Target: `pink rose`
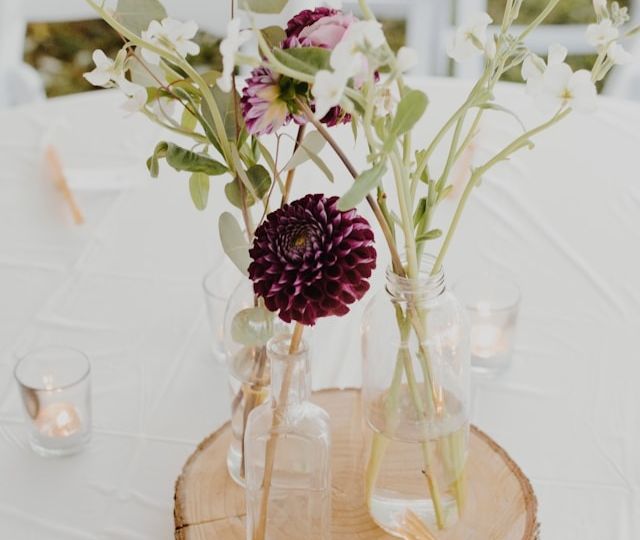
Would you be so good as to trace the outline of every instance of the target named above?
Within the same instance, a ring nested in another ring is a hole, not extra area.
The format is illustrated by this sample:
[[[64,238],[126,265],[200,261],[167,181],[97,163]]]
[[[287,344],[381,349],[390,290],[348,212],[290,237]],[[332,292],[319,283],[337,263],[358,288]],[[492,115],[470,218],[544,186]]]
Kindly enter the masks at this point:
[[[308,46],[332,49],[342,40],[347,30],[358,19],[351,14],[345,14],[340,11],[327,8],[318,8],[314,10],[304,10],[289,21],[286,32],[287,36],[283,44],[283,48],[303,47]]]
[[[301,31],[298,38],[303,46],[311,46],[332,49],[342,40],[349,27],[357,20],[353,15],[340,13],[331,16],[325,17],[312,24]]]

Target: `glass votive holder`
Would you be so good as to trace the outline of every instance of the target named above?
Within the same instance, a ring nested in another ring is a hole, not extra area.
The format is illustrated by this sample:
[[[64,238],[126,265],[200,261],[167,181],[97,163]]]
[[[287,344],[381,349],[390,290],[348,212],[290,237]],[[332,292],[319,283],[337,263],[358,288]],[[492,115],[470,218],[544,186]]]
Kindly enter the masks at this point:
[[[519,286],[508,276],[488,272],[470,275],[458,281],[454,288],[456,295],[467,308],[471,325],[471,366],[475,373],[487,376],[497,376],[508,369],[511,362],[521,296]]]
[[[206,306],[210,346],[213,357],[218,363],[226,363],[227,355],[225,344],[225,315],[228,301],[239,282],[241,275],[232,263],[225,257],[203,277],[203,289]]]
[[[27,354],[18,360],[14,372],[21,394],[28,431],[29,442],[33,450],[39,454],[47,457],[69,455],[79,451],[90,441],[92,420],[91,407],[90,364],[88,357],[80,351],[64,347],[49,347],[36,350]]]

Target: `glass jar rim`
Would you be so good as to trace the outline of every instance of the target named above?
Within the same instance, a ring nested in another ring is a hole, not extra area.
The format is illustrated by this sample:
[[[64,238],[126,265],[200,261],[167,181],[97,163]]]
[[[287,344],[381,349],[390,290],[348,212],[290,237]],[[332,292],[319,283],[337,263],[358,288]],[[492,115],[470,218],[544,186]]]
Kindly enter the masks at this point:
[[[290,353],[289,349],[292,337],[292,333],[283,333],[271,338],[268,342],[267,347],[268,355],[277,359],[282,359],[291,358],[295,360],[306,356],[309,350],[308,344],[306,339],[302,338],[295,353]]]
[[[23,355],[17,357],[13,372],[15,380],[24,388],[35,391],[59,391],[68,389],[78,385],[87,379],[91,372],[91,363],[87,354],[80,350],[73,347],[53,345],[54,346],[43,346],[29,351]],[[33,357],[46,351],[56,351],[72,353],[83,360],[84,364],[84,368],[80,375],[76,376],[68,383],[56,385],[53,389],[42,385],[35,386],[26,382],[20,375],[20,368],[28,361],[33,359]]]

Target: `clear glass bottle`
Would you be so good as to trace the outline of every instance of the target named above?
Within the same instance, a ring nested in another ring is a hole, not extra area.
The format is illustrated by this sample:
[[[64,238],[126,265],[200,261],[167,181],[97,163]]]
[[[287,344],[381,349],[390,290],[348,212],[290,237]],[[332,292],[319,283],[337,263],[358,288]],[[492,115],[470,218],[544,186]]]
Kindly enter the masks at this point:
[[[330,540],[331,506],[330,429],[328,413],[310,402],[311,386],[308,348],[304,340],[295,354],[289,354],[290,335],[279,335],[268,343],[268,355],[271,366],[272,393],[270,401],[255,409],[249,416],[245,441],[247,515],[247,540]]]
[[[434,257],[424,255],[419,276],[414,279],[400,277],[388,269],[385,290],[374,297],[366,309],[363,321],[363,405],[367,425],[367,457],[365,461],[365,491],[370,513],[375,522],[393,536],[402,537],[397,528],[412,511],[432,529],[443,529],[456,522],[465,505],[465,468],[468,446],[469,416],[469,326],[465,309],[447,288],[443,271],[432,274]]]
[[[244,486],[244,473],[243,444],[245,433],[246,420],[253,409],[268,400],[270,385],[270,368],[266,350],[266,344],[273,334],[275,321],[272,313],[254,310],[260,303],[254,296],[252,282],[245,277],[238,285],[228,300],[224,320],[224,340],[227,358],[231,416],[232,438],[227,455],[227,466],[230,476],[240,485]],[[251,332],[243,331],[243,327],[247,327]]]

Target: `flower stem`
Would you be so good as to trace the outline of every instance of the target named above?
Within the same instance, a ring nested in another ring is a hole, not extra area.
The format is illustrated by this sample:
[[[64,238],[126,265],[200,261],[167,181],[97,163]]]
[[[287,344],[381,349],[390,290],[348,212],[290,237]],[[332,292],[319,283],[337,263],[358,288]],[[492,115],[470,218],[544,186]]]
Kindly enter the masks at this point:
[[[285,182],[284,190],[282,196],[281,206],[283,206],[287,203],[295,176],[296,172],[296,167],[290,169],[287,175],[287,178]],[[305,131],[306,126],[304,124],[299,127],[294,147],[293,154],[297,151],[302,143],[304,137]]]
[[[281,425],[282,411],[287,406],[288,396],[295,365],[294,361],[289,361],[284,376],[277,405],[273,413],[273,417],[270,437],[266,444],[264,473],[263,478],[260,511],[257,527],[253,530],[253,536],[254,540],[264,540],[266,533],[268,508],[269,498],[278,439],[278,429]],[[301,323],[296,323],[289,347],[289,354],[292,355],[297,353],[302,337],[304,327]]]
[[[381,228],[389,249],[391,255],[393,271],[397,274],[403,277],[404,273],[403,266],[397,249],[393,235],[389,226],[380,207],[371,194],[368,194],[366,198],[367,202],[372,210]],[[345,166],[355,181],[359,176],[357,171],[346,155],[324,126],[316,119],[314,114],[306,103],[302,100],[298,100],[298,104],[301,108],[307,118],[333,149]]]

